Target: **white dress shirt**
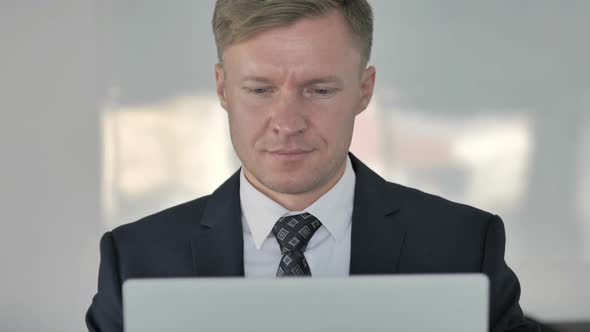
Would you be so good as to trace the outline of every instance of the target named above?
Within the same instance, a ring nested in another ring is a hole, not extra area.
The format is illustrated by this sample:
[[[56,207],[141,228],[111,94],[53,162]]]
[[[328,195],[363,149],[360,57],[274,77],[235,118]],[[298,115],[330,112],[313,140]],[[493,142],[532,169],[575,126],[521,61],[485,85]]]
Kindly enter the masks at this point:
[[[345,172],[337,183],[326,193],[310,206],[303,211],[289,211],[256,189],[246,178],[242,167],[240,178],[240,199],[241,203],[244,246],[244,268],[246,277],[275,277],[281,257],[280,247],[271,231],[279,217],[307,212],[313,215],[321,221],[322,225],[311,238],[304,253],[313,277],[330,276],[348,276],[350,264],[351,232],[351,227],[355,182],[355,174],[349,158],[347,158]]]

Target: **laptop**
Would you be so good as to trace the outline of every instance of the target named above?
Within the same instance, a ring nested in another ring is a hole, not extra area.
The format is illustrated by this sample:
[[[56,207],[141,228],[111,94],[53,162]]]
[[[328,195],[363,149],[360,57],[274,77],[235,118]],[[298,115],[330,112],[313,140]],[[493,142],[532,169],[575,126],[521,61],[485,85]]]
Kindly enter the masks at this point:
[[[488,327],[488,311],[489,281],[484,274],[454,274],[450,275],[432,274],[425,275],[367,276],[353,276],[345,278],[232,278],[138,279],[126,281],[123,286],[124,327],[126,332],[278,332],[360,332],[402,331],[407,332],[449,331],[456,332],[485,332]]]

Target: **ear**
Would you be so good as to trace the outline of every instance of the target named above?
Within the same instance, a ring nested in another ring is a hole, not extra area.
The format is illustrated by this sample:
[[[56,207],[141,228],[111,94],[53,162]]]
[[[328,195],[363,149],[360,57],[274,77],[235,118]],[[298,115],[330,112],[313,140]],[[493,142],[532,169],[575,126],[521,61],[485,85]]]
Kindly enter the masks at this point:
[[[366,109],[372,97],[374,88],[376,74],[376,70],[374,66],[370,66],[362,73],[361,84],[361,89],[360,108],[358,114],[359,114]]]
[[[223,68],[221,64],[219,63],[215,65],[216,92],[220,102],[220,104],[226,111],[227,109],[227,104],[225,88],[225,73]]]

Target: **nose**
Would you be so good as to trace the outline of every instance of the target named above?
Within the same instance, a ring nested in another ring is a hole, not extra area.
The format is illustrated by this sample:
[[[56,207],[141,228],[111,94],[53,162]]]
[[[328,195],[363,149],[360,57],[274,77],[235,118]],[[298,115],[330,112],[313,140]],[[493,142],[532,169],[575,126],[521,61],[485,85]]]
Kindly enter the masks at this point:
[[[308,123],[305,112],[303,101],[298,97],[297,93],[293,93],[284,91],[277,99],[273,108],[270,123],[270,128],[272,129],[273,133],[282,136],[289,136],[301,134],[308,128]]]

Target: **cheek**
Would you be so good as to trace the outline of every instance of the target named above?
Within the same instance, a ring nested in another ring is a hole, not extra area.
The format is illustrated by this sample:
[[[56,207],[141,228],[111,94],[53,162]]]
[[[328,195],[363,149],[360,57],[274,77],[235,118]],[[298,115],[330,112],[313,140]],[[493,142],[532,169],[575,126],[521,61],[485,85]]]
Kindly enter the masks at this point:
[[[316,126],[316,130],[318,131],[319,135],[323,137],[327,144],[333,147],[340,146],[348,146],[351,138],[353,129],[355,116],[354,115],[354,110],[350,108],[350,105],[338,104],[330,108],[330,110],[325,110],[322,112],[318,112],[315,120]]]
[[[233,122],[236,128],[247,129],[251,129],[248,131],[252,131],[252,128],[257,128],[263,125],[267,107],[259,101],[257,102],[250,97],[242,93],[236,88],[231,88],[227,98],[228,114],[230,122]]]
[[[263,135],[265,126],[264,113],[256,110],[251,110],[242,106],[238,108],[233,107],[228,107],[228,114],[231,138],[235,146],[244,149],[249,149],[253,147],[258,139]]]

